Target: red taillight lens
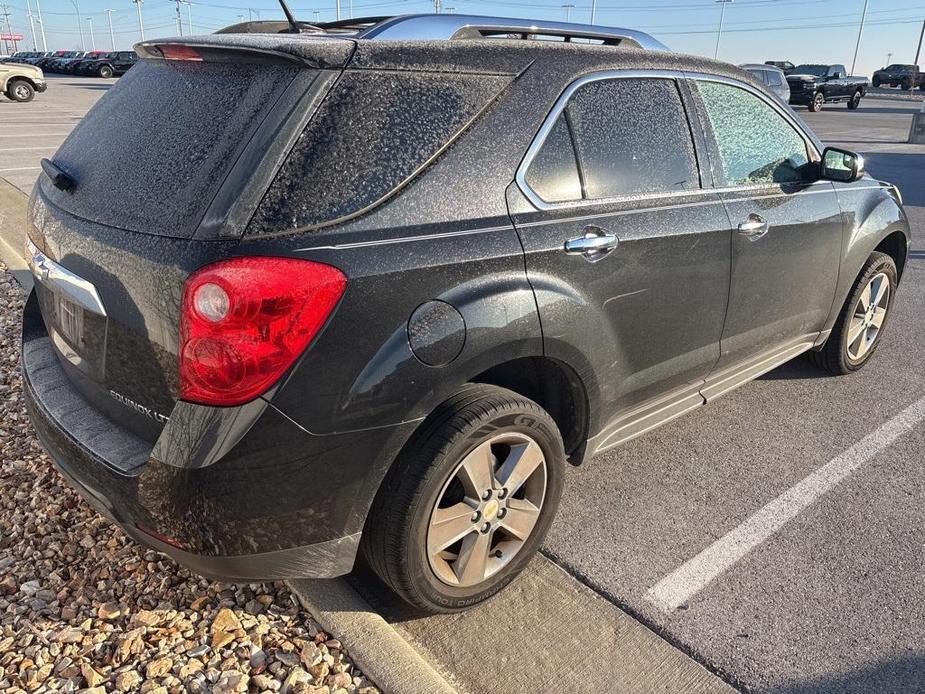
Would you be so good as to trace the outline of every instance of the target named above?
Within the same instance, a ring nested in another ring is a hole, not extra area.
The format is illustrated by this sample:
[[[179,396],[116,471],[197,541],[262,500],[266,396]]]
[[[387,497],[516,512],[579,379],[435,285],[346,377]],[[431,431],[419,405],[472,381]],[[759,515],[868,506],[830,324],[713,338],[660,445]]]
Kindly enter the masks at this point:
[[[184,289],[181,321],[179,359],[180,371],[180,397],[185,400],[210,405],[231,406],[250,401],[264,392],[279,379],[305,349],[323,325],[340,299],[346,287],[346,277],[335,267],[306,260],[266,257],[240,257],[206,266],[190,276]]]
[[[201,54],[194,48],[180,44],[164,44],[157,47],[165,60],[199,62],[203,61]]]

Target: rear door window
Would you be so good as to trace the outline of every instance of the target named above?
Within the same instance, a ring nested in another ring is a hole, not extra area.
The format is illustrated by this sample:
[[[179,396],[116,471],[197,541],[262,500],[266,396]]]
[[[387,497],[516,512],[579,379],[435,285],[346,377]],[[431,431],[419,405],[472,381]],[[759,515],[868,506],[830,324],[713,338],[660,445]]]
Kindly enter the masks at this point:
[[[569,100],[557,122],[531,164],[526,176],[526,183],[546,202],[556,202],[565,199],[603,199],[634,195],[692,190],[701,187],[690,128],[676,83],[670,79],[648,78],[620,78],[591,81],[578,88]],[[578,168],[574,173],[567,153],[573,142]]]
[[[773,71],[767,71],[765,72],[767,79],[767,84],[773,87],[782,86],[782,77],[780,73]]]

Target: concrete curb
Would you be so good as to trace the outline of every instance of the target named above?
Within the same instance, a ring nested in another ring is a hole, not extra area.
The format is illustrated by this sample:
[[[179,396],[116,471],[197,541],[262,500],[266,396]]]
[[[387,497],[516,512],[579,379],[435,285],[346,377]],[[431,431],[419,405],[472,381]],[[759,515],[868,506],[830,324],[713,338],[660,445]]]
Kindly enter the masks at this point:
[[[32,277],[24,258],[24,248],[26,237],[26,224],[28,204],[28,196],[4,179],[0,178],[0,258],[6,266],[9,272],[27,292],[32,288]]]
[[[457,694],[457,690],[406,641],[399,633],[371,608],[369,604],[342,579],[324,580],[293,579],[287,584],[303,605],[328,633],[343,641],[354,663],[379,687],[390,694]]]

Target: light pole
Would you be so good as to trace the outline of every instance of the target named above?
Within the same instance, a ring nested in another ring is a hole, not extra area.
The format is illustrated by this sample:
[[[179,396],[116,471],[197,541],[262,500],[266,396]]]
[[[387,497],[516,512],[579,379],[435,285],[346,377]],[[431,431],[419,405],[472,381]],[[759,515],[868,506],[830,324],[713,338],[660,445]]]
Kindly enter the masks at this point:
[[[596,4],[597,0],[591,0],[590,24],[594,26],[596,14]]]
[[[142,10],[141,8],[143,0],[131,0],[136,6],[139,28],[141,41],[145,40],[144,26],[143,23]]]
[[[36,4],[37,16],[37,20],[40,26],[42,39],[43,51],[47,52],[47,43],[44,24],[41,11],[39,0],[35,0]]]
[[[105,12],[107,13],[109,30],[111,42],[111,50],[115,52],[115,45],[113,28],[112,21],[112,14],[114,10],[110,9],[106,9]]]
[[[721,4],[721,12],[714,53],[714,59],[717,59],[720,45],[722,32],[724,24],[725,10],[726,5],[734,1],[732,0],[716,0],[717,3]]]
[[[915,58],[914,63],[917,64],[919,63],[919,59],[923,42],[923,38],[925,38],[925,20],[923,20],[922,30],[921,31]]]
[[[313,11],[315,25],[316,24],[319,23],[320,19],[320,11],[316,10]]]
[[[80,49],[81,51],[85,50],[84,44],[84,40],[82,28],[82,17],[81,19],[79,4],[77,0],[71,0],[72,4],[75,8],[77,14],[78,26],[80,41]]]
[[[88,17],[87,19],[89,26],[90,39],[91,51],[95,49],[95,42],[93,32],[92,17]]]
[[[335,3],[336,21],[339,21],[341,18],[341,5],[340,0],[335,0]]]
[[[34,52],[38,50],[35,30],[30,0],[26,0],[27,14],[29,22],[32,39],[33,48]]]
[[[574,4],[568,3],[569,4],[564,4],[561,6],[565,9],[566,13],[566,22],[570,22],[570,17],[571,11],[575,6]]]
[[[188,34],[191,35],[194,33],[193,28],[191,14],[191,7],[192,3],[191,0],[184,0],[187,6],[188,22]]]
[[[176,23],[177,31],[179,36],[183,36],[181,15],[180,4],[181,0],[175,0],[176,14]]]
[[[856,63],[859,47],[864,26],[866,19],[868,4],[868,0],[864,0],[864,4],[863,8],[861,21],[860,25],[853,59],[852,61],[851,74],[855,74]]]

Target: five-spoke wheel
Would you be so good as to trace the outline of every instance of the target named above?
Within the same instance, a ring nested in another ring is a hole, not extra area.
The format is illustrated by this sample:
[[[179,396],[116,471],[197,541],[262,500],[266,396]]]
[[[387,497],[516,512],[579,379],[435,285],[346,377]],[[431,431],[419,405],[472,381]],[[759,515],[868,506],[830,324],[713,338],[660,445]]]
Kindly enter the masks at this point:
[[[378,495],[364,529],[362,549],[367,563],[389,587],[411,604],[428,612],[463,610],[491,597],[517,576],[541,544],[557,508],[562,485],[565,454],[559,428],[547,412],[531,400],[507,389],[484,385],[469,385],[436,409],[403,450]]]

